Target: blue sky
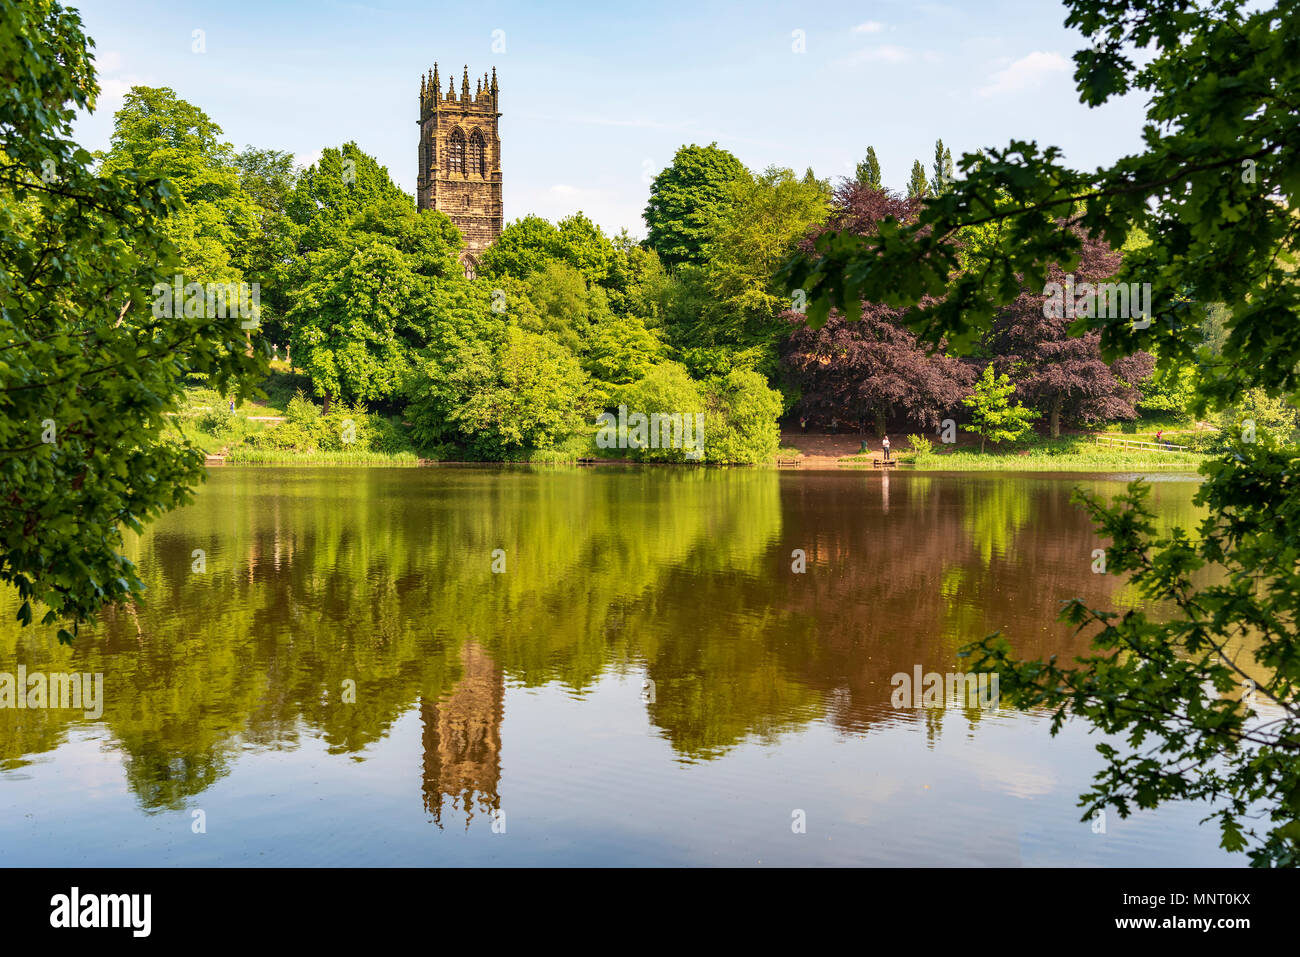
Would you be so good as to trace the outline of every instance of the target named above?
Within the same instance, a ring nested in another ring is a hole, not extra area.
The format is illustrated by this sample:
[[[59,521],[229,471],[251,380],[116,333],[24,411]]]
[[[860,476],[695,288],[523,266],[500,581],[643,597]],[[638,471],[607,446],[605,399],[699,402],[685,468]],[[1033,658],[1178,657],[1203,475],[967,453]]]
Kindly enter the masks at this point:
[[[914,158],[930,166],[936,136],[957,153],[1018,138],[1059,145],[1072,165],[1091,168],[1139,148],[1143,102],[1135,95],[1094,110],[1079,104],[1071,82],[1071,54],[1086,43],[1062,25],[1067,11],[1053,0],[996,0],[752,3],[675,2],[534,3],[283,0],[207,2],[118,0],[68,0],[79,8],[96,49],[103,93],[97,113],[79,118],[76,136],[88,149],[106,148],[122,96],[131,85],[166,86],[209,113],[233,144],[286,149],[307,163],[324,147],[352,140],[377,157],[403,189],[414,193],[419,76],[437,60],[445,79],[468,63],[471,79],[496,66],[501,90],[504,203],[508,221],[532,212],[553,220],[580,208],[611,233],[623,227],[640,236],[649,181],[681,144],[718,142],[755,170],[772,165],[814,169],[820,177],[847,175],[870,143],[878,152],[887,186],[904,188]],[[204,53],[193,52],[195,30],[203,30]]]

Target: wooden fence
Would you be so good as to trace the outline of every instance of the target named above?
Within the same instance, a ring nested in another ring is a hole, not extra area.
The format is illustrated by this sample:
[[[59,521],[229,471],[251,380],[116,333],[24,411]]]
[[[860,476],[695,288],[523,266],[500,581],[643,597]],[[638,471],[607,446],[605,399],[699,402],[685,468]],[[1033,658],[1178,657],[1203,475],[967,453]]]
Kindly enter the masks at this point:
[[[1147,442],[1110,436],[1095,435],[1096,444],[1111,447],[1156,451],[1169,451],[1187,453],[1191,451],[1190,447],[1166,442]]]

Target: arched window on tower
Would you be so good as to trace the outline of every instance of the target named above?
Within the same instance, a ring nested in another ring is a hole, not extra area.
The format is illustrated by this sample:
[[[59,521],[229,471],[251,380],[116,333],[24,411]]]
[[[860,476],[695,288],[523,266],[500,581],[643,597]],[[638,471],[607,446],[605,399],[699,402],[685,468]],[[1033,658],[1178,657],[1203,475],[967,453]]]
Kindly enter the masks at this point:
[[[465,161],[466,145],[464,136],[461,130],[455,129],[451,134],[448,140],[447,165],[449,173],[465,174]]]
[[[486,154],[485,141],[481,130],[475,129],[470,136],[469,145],[469,160],[468,171],[486,177]]]

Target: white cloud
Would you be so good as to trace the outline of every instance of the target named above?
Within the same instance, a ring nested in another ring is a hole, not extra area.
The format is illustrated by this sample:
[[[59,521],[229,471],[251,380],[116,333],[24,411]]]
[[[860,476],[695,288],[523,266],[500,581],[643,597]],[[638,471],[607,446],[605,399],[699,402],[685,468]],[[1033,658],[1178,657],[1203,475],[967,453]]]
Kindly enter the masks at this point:
[[[1040,84],[1051,75],[1070,72],[1070,61],[1059,53],[1036,51],[1012,62],[1004,68],[992,74],[988,83],[979,89],[979,95],[986,97],[1019,91]]]
[[[888,44],[860,50],[848,57],[846,63],[869,62],[902,63],[912,58],[912,52],[905,48]]]
[[[131,74],[118,77],[99,78],[100,86],[100,93],[96,102],[96,113],[114,113],[123,106],[126,94],[135,86],[151,86],[153,81],[148,77]]]
[[[116,72],[122,67],[122,58],[120,53],[116,51],[103,51],[97,52],[94,56],[94,65],[97,73],[104,74]]]
[[[123,104],[125,96],[133,86],[147,86],[152,84],[151,77],[134,74],[124,74],[120,72],[123,66],[123,57],[119,52],[108,50],[94,52],[94,66],[100,90],[96,105],[96,113],[115,113]]]
[[[645,118],[617,118],[588,115],[553,115],[529,113],[521,113],[521,118],[550,123],[564,123],[568,124],[653,129],[677,129],[683,124],[677,123],[667,123]]]
[[[306,168],[319,162],[323,155],[323,149],[318,149],[309,153],[299,154],[294,154],[294,161],[295,165]]]
[[[645,204],[644,188],[636,177],[623,184],[615,183],[600,186],[580,187],[564,183],[533,186],[521,183],[509,194],[510,202],[506,219],[515,218],[522,212],[535,214],[553,222],[580,211],[606,231],[607,235],[615,235],[623,226],[634,232],[644,232],[641,212]]]
[[[869,20],[857,25],[852,28],[852,32],[857,33],[865,33],[872,34],[877,33],[883,30],[885,25],[880,22]]]

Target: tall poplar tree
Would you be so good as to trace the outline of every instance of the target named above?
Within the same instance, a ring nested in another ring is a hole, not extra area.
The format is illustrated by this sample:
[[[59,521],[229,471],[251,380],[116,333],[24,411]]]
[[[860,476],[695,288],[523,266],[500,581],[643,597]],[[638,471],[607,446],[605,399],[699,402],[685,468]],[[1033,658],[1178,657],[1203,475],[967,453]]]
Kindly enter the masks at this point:
[[[930,192],[924,168],[919,160],[915,160],[911,172],[907,194],[909,198],[923,198]]]
[[[875,189],[882,189],[881,168],[873,146],[868,146],[865,159],[856,166],[856,181],[862,185]]]
[[[953,161],[951,151],[944,146],[942,139],[936,141],[934,162],[932,167],[933,173],[930,183],[930,194],[937,196],[947,192],[955,178]]]

